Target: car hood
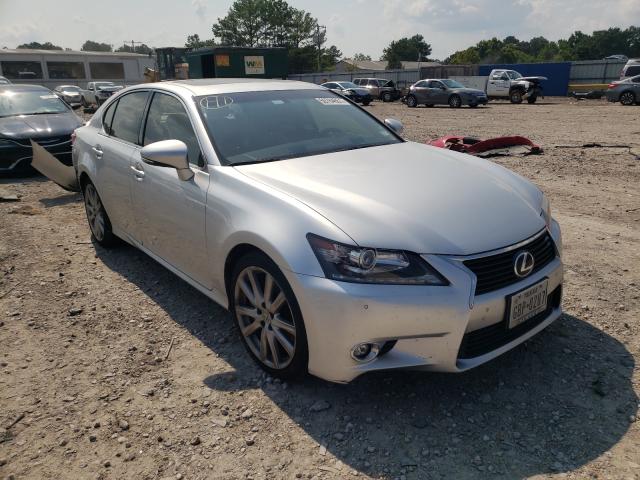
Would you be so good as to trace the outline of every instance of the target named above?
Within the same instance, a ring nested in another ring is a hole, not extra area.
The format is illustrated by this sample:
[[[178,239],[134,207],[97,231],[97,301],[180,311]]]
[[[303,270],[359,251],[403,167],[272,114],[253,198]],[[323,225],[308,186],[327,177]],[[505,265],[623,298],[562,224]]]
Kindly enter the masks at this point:
[[[124,88],[123,86],[105,86],[103,87],[98,87],[99,92],[100,91],[111,92],[115,92],[120,90]]]
[[[339,227],[359,245],[380,248],[402,249],[419,253],[462,255],[482,252],[514,244],[540,231],[546,225],[540,214],[542,194],[534,185],[516,174],[489,161],[467,155],[410,142],[236,167],[247,176],[288,194],[309,206]]]
[[[353,92],[358,95],[369,95],[370,93],[371,92],[367,89],[358,87],[360,88],[350,88],[346,90]]]
[[[33,138],[39,138],[70,134],[84,123],[72,112],[57,114],[15,116],[0,118],[0,137],[16,139]]]

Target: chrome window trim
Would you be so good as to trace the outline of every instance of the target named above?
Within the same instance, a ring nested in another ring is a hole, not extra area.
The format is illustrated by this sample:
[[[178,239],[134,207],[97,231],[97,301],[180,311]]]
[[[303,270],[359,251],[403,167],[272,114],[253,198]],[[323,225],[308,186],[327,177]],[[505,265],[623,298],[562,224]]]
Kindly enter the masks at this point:
[[[546,227],[543,227],[542,229],[532,236],[515,244],[505,247],[469,255],[441,255],[454,261],[461,262],[495,255],[515,250],[528,244],[537,239],[547,231]]]

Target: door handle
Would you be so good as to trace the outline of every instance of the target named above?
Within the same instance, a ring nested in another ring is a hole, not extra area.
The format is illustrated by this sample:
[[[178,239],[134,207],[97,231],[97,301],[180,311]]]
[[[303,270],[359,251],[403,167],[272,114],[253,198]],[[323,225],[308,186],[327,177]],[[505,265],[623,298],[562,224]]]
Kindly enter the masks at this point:
[[[137,181],[142,181],[145,175],[145,173],[140,164],[136,164],[135,166],[133,165],[130,166],[131,170],[133,171]]]
[[[97,159],[101,159],[103,155],[103,150],[102,150],[100,145],[95,145],[97,146],[92,147],[92,149]]]

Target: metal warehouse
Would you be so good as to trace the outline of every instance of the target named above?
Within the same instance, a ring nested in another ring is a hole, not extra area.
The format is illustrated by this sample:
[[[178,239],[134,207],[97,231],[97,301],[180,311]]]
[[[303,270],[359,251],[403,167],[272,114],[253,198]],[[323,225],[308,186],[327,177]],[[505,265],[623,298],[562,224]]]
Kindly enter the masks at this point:
[[[155,61],[153,57],[145,55],[129,53],[93,52],[59,50],[2,49],[0,53],[0,74],[15,83],[28,83],[39,84],[51,88],[61,84],[72,84],[84,87],[88,81],[111,81],[121,84],[127,85],[140,83],[144,81],[144,73],[145,67],[154,68]]]

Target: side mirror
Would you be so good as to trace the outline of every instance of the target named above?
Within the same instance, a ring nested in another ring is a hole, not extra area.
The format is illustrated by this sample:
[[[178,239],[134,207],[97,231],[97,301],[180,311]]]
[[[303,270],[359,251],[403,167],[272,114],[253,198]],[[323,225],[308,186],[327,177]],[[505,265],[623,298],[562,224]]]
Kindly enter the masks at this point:
[[[177,140],[164,140],[147,145],[141,149],[140,154],[145,163],[161,167],[175,168],[180,179],[184,181],[190,180],[194,175],[193,171],[190,169],[188,159],[188,148],[184,142]]]
[[[398,120],[392,118],[388,118],[384,120],[385,125],[393,130],[396,134],[401,135],[404,129],[403,123]]]

